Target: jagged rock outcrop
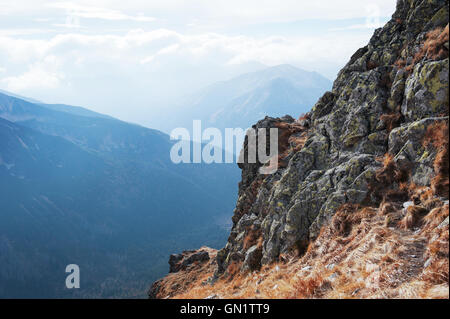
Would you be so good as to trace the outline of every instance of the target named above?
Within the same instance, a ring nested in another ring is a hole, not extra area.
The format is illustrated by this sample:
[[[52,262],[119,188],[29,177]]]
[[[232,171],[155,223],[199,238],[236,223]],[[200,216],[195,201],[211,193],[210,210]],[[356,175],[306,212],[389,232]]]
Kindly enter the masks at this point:
[[[322,226],[327,223],[339,207],[346,203],[358,204],[363,202],[374,203],[380,200],[371,195],[369,186],[382,164],[378,159],[388,153],[411,173],[407,180],[421,186],[429,186],[434,173],[433,164],[437,151],[430,146],[423,146],[421,141],[429,126],[448,121],[448,3],[444,1],[398,1],[396,11],[389,22],[382,28],[376,30],[368,45],[358,50],[339,73],[331,92],[326,92],[307,116],[311,122],[294,133],[306,132],[306,143],[299,148],[290,147],[284,159],[287,165],[268,177],[257,173],[261,164],[242,164],[242,181],[239,188],[239,197],[233,217],[233,228],[227,244],[218,254],[218,268],[216,275],[222,274],[232,262],[242,262],[242,269],[249,269],[278,260],[280,254],[296,251],[302,255],[309,241],[317,237]],[[287,117],[279,119],[266,118],[256,124],[255,128],[302,126]],[[425,49],[430,32],[442,34],[441,43],[436,43],[439,54],[429,53],[421,54]],[[260,252],[261,261],[255,260],[254,252],[258,244]],[[244,152],[249,145],[244,144]]]
[[[187,268],[191,265],[195,263],[200,263],[208,261],[210,259],[209,254],[206,250],[201,250],[197,251],[193,250],[191,251],[185,251],[180,254],[172,254],[169,259],[169,265],[170,267],[169,272],[174,273]]]
[[[216,267],[215,259],[217,251],[207,247],[203,247],[197,250],[184,251],[183,253],[171,255],[169,260],[170,270],[169,275],[154,282],[147,293],[150,299],[155,299],[159,298],[170,297],[186,290],[190,288],[199,281],[201,281],[204,276],[208,276],[208,272],[207,269],[212,269]]]
[[[279,128],[279,166],[275,174],[261,175],[259,168],[266,164],[245,162],[239,165],[242,170],[242,180],[239,186],[239,196],[232,220],[233,226],[226,246],[217,252],[215,273],[210,282],[234,276],[237,268],[242,273],[258,270],[287,256],[306,257],[300,273],[310,269],[314,256],[324,256],[341,260],[348,259],[350,248],[338,258],[332,248],[359,236],[361,249],[368,249],[364,240],[380,234],[370,234],[363,220],[377,227],[399,227],[392,236],[412,238],[416,235],[402,230],[422,226],[415,232],[424,236],[420,245],[411,249],[422,254],[431,254],[424,248],[434,240],[448,236],[448,225],[446,231],[437,230],[437,225],[442,228],[441,218],[448,216],[448,117],[449,113],[448,2],[444,0],[398,0],[396,10],[391,19],[384,27],[376,30],[368,45],[358,50],[339,73],[331,91],[324,94],[308,113],[297,121],[289,116],[278,118],[267,117],[255,124],[254,128]],[[440,243],[440,267],[447,267],[446,275],[448,280],[448,247]],[[411,263],[414,267],[404,271],[418,274],[425,261],[423,256]],[[243,157],[254,146],[246,138],[243,148]],[[359,227],[358,233],[350,237],[351,230]],[[332,270],[334,264],[330,262],[325,271]],[[397,246],[404,245],[399,238]],[[404,266],[410,261],[402,260]],[[349,261],[347,267],[355,263]],[[338,240],[328,236],[337,236]]]

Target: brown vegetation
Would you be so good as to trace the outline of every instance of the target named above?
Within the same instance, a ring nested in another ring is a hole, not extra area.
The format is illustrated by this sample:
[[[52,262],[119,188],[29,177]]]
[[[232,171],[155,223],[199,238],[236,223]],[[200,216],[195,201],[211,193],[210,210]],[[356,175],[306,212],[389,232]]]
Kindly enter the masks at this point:
[[[380,120],[385,124],[387,132],[389,133],[393,130],[391,129],[398,127],[400,124],[402,116],[401,113],[397,112],[392,113],[386,114],[381,115]]]
[[[246,250],[256,244],[261,245],[262,243],[262,235],[260,229],[257,229],[253,226],[252,225],[250,229],[247,233],[244,238],[243,242],[243,246],[244,250]]]
[[[407,67],[405,61],[402,59],[397,60],[395,63],[396,66],[402,68],[406,66],[405,69],[407,72],[411,72],[416,64],[424,59],[428,59],[437,61],[443,59],[448,58],[449,54],[448,49],[443,45],[449,42],[449,24],[444,28],[437,28],[428,32],[425,40],[421,48],[414,56],[411,63]]]
[[[308,128],[300,124],[301,121],[309,119],[309,114],[299,116],[299,120],[293,123],[279,122],[274,125],[279,129],[278,138],[278,167],[283,168],[287,167],[288,161],[288,156],[301,150],[307,140]]]
[[[448,217],[448,204],[444,205],[440,201],[440,206],[428,211],[420,209],[421,222],[414,229],[404,228],[400,224],[394,228],[385,226],[386,211],[402,216],[402,209],[389,203],[382,203],[379,208],[343,205],[334,216],[329,226],[324,227],[316,241],[311,244],[306,254],[302,258],[285,257],[282,262],[264,266],[259,272],[247,273],[240,272],[240,263],[232,262],[227,271],[230,275],[219,279],[213,284],[202,284],[208,275],[212,275],[213,267],[209,264],[204,265],[202,275],[195,284],[190,284],[188,289],[179,290],[170,297],[181,298],[205,298],[209,296],[220,298],[448,298],[448,226],[442,226],[442,222]],[[189,274],[181,272],[177,275],[181,278]]]
[[[424,148],[430,144],[431,144],[438,152],[435,158],[434,167],[435,176],[431,182],[431,187],[434,193],[439,196],[443,196],[448,198],[449,194],[449,155],[448,150],[449,146],[448,125],[446,121],[441,121],[429,126],[427,129],[423,142]]]
[[[405,169],[400,167],[391,154],[386,154],[380,161],[382,165],[375,175],[372,190],[380,200],[376,207],[350,204],[341,205],[329,223],[323,227],[317,239],[310,243],[304,255],[283,255],[278,263],[263,266],[259,272],[241,272],[241,261],[232,261],[225,274],[214,283],[206,283],[216,269],[213,261],[198,265],[191,269],[167,276],[158,297],[185,298],[204,298],[212,296],[216,298],[449,298],[449,205],[440,197],[442,189],[435,184],[431,187],[419,186],[409,182]],[[423,140],[423,146],[431,145],[439,151],[435,161],[435,172],[439,178],[439,185],[448,185],[448,136],[445,122],[439,122],[429,128]],[[262,244],[262,234],[251,230],[246,234],[244,245],[249,247],[255,244]],[[403,205],[405,201],[410,201],[407,207]]]
[[[367,70],[371,70],[376,68],[377,66],[378,68],[378,64],[371,60],[369,60],[368,62],[367,60],[366,66]]]
[[[417,62],[423,59],[424,57],[430,59],[435,60],[439,60],[444,59],[448,57],[448,49],[443,45],[447,42],[449,42],[449,24],[444,28],[437,28],[427,33],[425,41],[420,51],[415,55],[413,61]]]
[[[369,186],[372,196],[379,201],[397,201],[406,200],[407,194],[397,187],[396,187],[407,180],[409,168],[405,164],[401,165],[396,162],[392,154],[386,153],[384,157],[377,159],[384,165],[376,173],[372,182]]]

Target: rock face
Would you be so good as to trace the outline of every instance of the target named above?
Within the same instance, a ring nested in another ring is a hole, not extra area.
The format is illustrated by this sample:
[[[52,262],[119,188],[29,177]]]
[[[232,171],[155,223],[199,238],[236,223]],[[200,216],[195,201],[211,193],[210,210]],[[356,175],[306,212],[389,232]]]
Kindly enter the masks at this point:
[[[185,251],[180,254],[175,254],[171,255],[169,260],[170,272],[167,276],[154,282],[147,293],[150,299],[167,298],[181,293],[190,289],[208,273],[213,273],[216,266],[215,259],[217,251],[207,247],[203,247],[197,250]]]
[[[280,129],[279,152],[282,156],[277,172],[270,175],[259,175],[260,164],[241,163],[242,180],[239,186],[239,196],[233,218],[233,227],[226,246],[218,252],[216,277],[222,275],[232,263],[238,263],[242,270],[253,270],[277,260],[283,254],[294,252],[303,254],[309,242],[317,237],[322,226],[328,222],[339,207],[345,204],[376,203],[383,199],[373,193],[371,186],[377,171],[383,165],[379,159],[389,153],[395,162],[402,166],[409,174],[405,182],[412,182],[419,186],[429,186],[434,175],[433,163],[438,151],[430,145],[423,145],[422,140],[430,128],[448,122],[448,74],[449,70],[448,49],[448,3],[444,1],[399,1],[391,20],[382,28],[376,30],[368,45],[358,50],[338,75],[331,92],[326,92],[314,106],[309,114],[298,121],[287,116],[283,118],[265,118],[257,123],[253,128],[265,128],[276,127]],[[244,154],[249,148],[247,139],[244,144]],[[296,144],[303,136],[306,141]]]
[[[268,175],[259,174],[262,163],[241,162],[242,179],[239,185],[239,196],[234,212],[232,229],[225,247],[216,253],[217,264],[212,281],[235,275],[238,268],[242,273],[258,270],[263,266],[281,260],[286,256],[303,256],[306,251],[324,243],[327,232],[320,233],[338,211],[334,224],[328,231],[344,236],[350,231],[347,226],[348,220],[361,220],[356,213],[354,217],[346,216],[359,210],[354,207],[366,207],[367,216],[373,216],[376,211],[399,206],[408,201],[411,206],[386,221],[387,228],[403,219],[406,229],[414,228],[417,220],[423,218],[424,210],[417,209],[422,197],[409,195],[406,189],[427,190],[431,202],[448,203],[448,129],[449,99],[448,76],[449,69],[448,48],[448,2],[444,0],[398,0],[396,10],[391,19],[384,27],[376,30],[368,45],[358,50],[339,73],[330,92],[326,92],[306,115],[297,120],[289,116],[278,118],[267,117],[255,124],[253,128],[278,128],[279,167],[275,173]],[[253,146],[246,138],[243,148],[243,157]]]
[[[208,261],[210,259],[208,251],[203,250],[197,251],[185,251],[180,254],[172,254],[169,259],[169,267],[170,265],[169,273],[175,273],[181,270],[185,270],[191,265],[195,263],[200,263]]]

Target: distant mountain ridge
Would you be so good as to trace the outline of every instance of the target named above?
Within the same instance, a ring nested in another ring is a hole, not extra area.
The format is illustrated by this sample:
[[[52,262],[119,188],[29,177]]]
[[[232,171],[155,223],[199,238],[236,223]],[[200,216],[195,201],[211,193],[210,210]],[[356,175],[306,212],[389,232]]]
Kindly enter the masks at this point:
[[[0,93],[6,95],[17,98],[27,101],[27,102],[39,104],[42,103],[41,101],[27,97],[17,94],[4,90],[0,89]]]
[[[113,119],[113,117],[92,111],[82,107],[63,104],[52,104],[44,103],[40,101],[30,98],[21,96],[4,90],[0,90],[0,99],[2,102],[0,105],[0,113],[3,109],[4,116],[8,116],[5,112],[6,107],[8,104],[8,98],[15,98],[24,102],[29,103],[35,106],[40,106],[56,111],[68,113],[73,115],[77,115],[89,117],[93,117]],[[28,111],[33,110],[28,105]]]
[[[259,119],[265,116],[282,116],[287,114],[295,116],[308,111],[322,94],[331,88],[332,82],[316,72],[308,72],[287,64],[283,64],[258,71],[244,74],[226,81],[217,82],[194,94],[184,99],[176,109],[176,115],[166,121],[174,127],[179,126],[191,128],[193,119],[200,119],[205,128],[209,126],[221,129],[229,127],[238,127],[245,128],[249,127]]]

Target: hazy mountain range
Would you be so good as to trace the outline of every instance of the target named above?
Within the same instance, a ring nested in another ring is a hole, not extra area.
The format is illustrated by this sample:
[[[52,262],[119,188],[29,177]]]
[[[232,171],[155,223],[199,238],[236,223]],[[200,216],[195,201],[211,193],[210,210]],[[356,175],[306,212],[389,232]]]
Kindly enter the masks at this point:
[[[226,81],[217,82],[179,101],[177,106],[170,110],[170,114],[164,122],[157,125],[157,128],[168,132],[175,127],[192,127],[192,119],[202,120],[203,127],[216,127],[220,129],[241,127],[246,128],[250,126],[267,115],[276,117],[288,114],[296,117],[310,110],[320,96],[332,86],[331,81],[315,72],[309,72],[290,65],[284,64],[249,73],[244,74]]]
[[[232,212],[239,172],[233,164],[173,164],[168,156],[173,142],[161,132],[115,120],[83,109],[54,105],[46,107],[0,93],[0,208],[0,264],[0,296],[32,297],[87,296],[99,297],[144,296],[145,288],[140,286],[142,276],[155,277],[167,270],[165,260],[170,247],[189,247],[205,238],[215,246],[226,240],[223,222]],[[78,291],[64,290],[65,266],[69,263],[79,264],[82,274],[82,288]]]
[[[159,131],[128,123],[79,107],[60,104],[49,104],[3,91],[0,94],[0,243],[0,297],[144,297],[147,288],[146,284],[163,275],[168,269],[166,261],[170,252],[193,248],[203,244],[218,248],[225,243],[236,199],[240,172],[236,164],[173,164],[169,157],[173,141],[165,134]],[[312,105],[317,96],[332,84],[316,73],[306,72],[287,65],[282,65],[212,85],[199,94],[193,94],[174,118],[180,124],[192,125],[192,118],[203,119],[207,125],[219,127],[245,127],[266,115],[283,115],[287,113],[297,116]],[[65,266],[72,263],[79,264],[81,272],[81,289],[69,290],[65,289]]]

